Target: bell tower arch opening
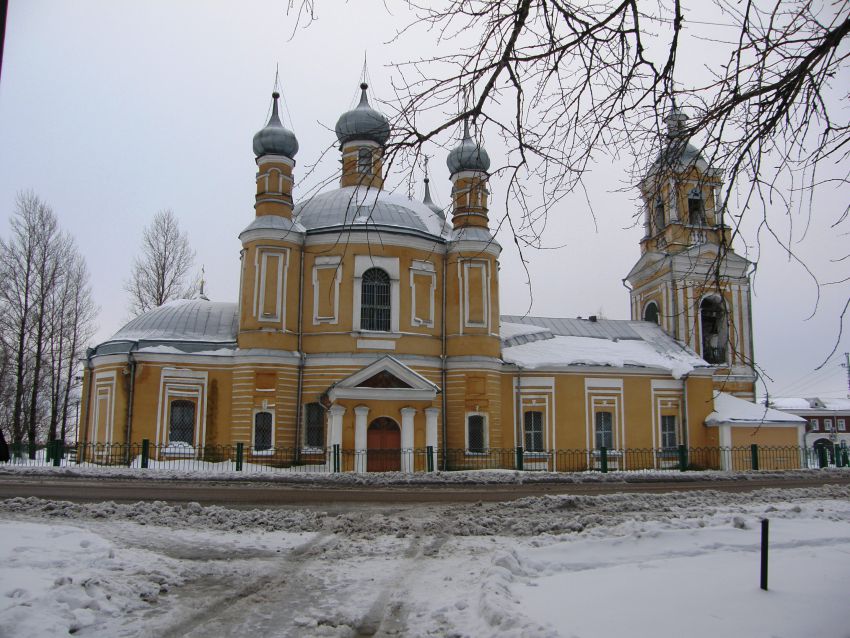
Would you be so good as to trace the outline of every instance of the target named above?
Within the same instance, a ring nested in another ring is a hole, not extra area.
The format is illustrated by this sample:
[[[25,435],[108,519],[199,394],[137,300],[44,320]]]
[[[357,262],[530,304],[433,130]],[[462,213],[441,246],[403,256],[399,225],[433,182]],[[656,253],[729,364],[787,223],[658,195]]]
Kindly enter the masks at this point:
[[[702,337],[702,356],[709,363],[715,365],[723,365],[727,363],[728,324],[728,316],[722,299],[715,295],[703,298],[700,304],[700,330]]]

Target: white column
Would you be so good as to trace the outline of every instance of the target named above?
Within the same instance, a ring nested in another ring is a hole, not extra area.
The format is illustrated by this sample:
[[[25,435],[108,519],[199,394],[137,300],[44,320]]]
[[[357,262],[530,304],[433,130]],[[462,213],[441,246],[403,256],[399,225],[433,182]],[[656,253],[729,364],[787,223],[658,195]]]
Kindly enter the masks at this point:
[[[401,408],[402,421],[401,428],[401,472],[413,472],[413,467],[414,426],[414,417],[418,411],[414,408],[410,407]]]
[[[426,423],[426,446],[430,446],[433,448],[434,458],[434,467],[438,467],[438,460],[439,456],[438,451],[438,418],[440,410],[437,408],[432,407],[425,409]]]
[[[355,416],[355,472],[365,472],[367,468],[367,425],[369,409],[367,406],[358,406],[354,408]]]
[[[334,403],[328,410],[330,416],[329,431],[329,447],[342,444],[342,419],[345,412],[345,407]]]

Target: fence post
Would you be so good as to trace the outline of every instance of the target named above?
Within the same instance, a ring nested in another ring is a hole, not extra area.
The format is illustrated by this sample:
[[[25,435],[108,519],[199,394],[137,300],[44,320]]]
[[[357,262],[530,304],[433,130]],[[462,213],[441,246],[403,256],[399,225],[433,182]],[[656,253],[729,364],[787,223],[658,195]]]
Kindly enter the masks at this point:
[[[237,442],[236,447],[236,471],[242,471],[243,469],[244,443],[240,442]]]
[[[683,444],[678,445],[678,456],[679,470],[684,473],[687,469],[688,461],[688,452],[687,447]]]
[[[850,459],[848,459],[848,449],[845,447],[841,448],[840,449],[840,453],[842,460],[842,467],[847,467],[850,463]]]
[[[149,464],[150,448],[149,450],[150,443],[149,439],[142,439],[142,445],[141,468],[144,469],[148,469]]]
[[[521,445],[516,448],[516,469],[521,471],[524,470],[524,449]]]
[[[761,524],[761,535],[760,588],[765,591],[768,590],[768,562],[769,540],[769,519],[762,519]]]
[[[62,441],[57,439],[53,441],[53,467],[59,467],[61,463],[62,453]]]
[[[333,444],[333,472],[336,473],[340,472],[340,444]]]
[[[426,446],[426,454],[427,472],[434,472],[434,450],[433,446]]]
[[[758,444],[751,444],[751,460],[752,470],[759,470],[759,463]]]
[[[601,473],[608,473],[608,452],[607,447],[600,447],[600,453]]]
[[[820,446],[817,448],[818,456],[819,468],[823,469],[828,466],[828,458],[827,451],[825,446]]]

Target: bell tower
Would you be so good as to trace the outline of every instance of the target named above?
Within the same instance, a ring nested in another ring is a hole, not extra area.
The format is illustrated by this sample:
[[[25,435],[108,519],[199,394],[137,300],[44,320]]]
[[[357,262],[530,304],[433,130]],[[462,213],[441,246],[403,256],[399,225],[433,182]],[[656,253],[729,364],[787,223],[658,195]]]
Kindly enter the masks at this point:
[[[446,276],[448,306],[446,316],[449,355],[500,357],[499,317],[498,260],[501,248],[489,230],[488,207],[488,184],[490,160],[486,150],[470,136],[469,126],[465,122],[463,140],[448,154],[447,163],[452,183],[452,232],[448,248],[448,269]]]
[[[274,91],[272,113],[266,126],[254,135],[253,148],[258,169],[256,175],[255,220],[238,235],[242,243],[238,342],[241,349],[258,348],[297,351],[297,281],[304,230],[292,221],[293,202],[292,198],[294,159],[298,149],[298,142],[293,132],[284,127],[280,120],[278,107],[279,93]]]
[[[383,177],[382,173],[384,148],[390,136],[390,127],[387,118],[370,106],[367,93],[368,86],[365,82],[360,84],[361,98],[357,107],[342,114],[336,124],[335,130],[342,154],[342,173],[340,181],[340,187],[353,186],[383,189]]]
[[[723,207],[719,201],[723,174],[706,162],[700,151],[689,142],[686,124],[688,116],[675,106],[665,119],[667,130],[665,146],[639,185],[644,213],[644,235],[640,242],[641,257],[626,277],[630,285],[631,319],[655,322],[670,335],[693,349],[714,368],[715,389],[755,400],[755,379],[751,313],[750,262],[736,253],[731,244],[731,229],[723,223]]]

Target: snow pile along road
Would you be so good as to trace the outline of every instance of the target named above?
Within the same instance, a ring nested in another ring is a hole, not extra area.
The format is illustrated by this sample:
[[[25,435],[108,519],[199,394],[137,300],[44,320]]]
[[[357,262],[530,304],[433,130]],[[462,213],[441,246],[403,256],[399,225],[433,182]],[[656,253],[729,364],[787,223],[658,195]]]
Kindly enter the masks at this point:
[[[670,494],[534,497],[508,503],[467,506],[362,507],[336,515],[305,509],[243,510],[159,503],[126,505],[110,503],[85,505],[27,499],[0,501],[0,636],[80,635],[85,636],[217,636],[242,635],[321,636],[401,635],[410,636],[622,636],[625,627],[630,637],[680,635],[684,628],[688,636],[849,636],[850,630],[842,599],[850,564],[850,486],[730,494],[708,491]],[[771,518],[771,590],[758,589],[759,519]]]

